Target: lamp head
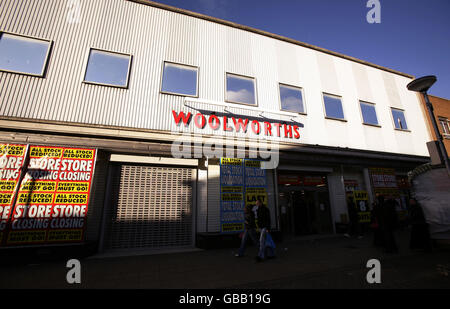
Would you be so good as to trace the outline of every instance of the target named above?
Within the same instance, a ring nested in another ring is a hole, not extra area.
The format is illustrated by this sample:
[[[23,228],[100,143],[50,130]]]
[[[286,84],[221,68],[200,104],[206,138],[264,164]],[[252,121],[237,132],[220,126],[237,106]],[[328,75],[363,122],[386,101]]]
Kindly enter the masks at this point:
[[[435,83],[437,79],[436,76],[430,75],[431,76],[426,76],[416,79],[412,81],[407,85],[407,89],[411,91],[422,92],[427,92],[430,87]]]

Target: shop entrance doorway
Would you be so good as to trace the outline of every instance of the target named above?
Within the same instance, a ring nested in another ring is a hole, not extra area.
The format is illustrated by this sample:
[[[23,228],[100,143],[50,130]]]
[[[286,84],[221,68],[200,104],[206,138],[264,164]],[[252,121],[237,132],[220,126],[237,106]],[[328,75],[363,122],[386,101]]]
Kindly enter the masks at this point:
[[[317,234],[332,234],[333,230],[328,190],[325,177],[319,176],[321,180],[312,184],[307,182],[287,183],[283,183],[283,181],[279,181],[279,201],[281,216],[281,229],[284,238],[291,238],[297,236],[301,236]]]

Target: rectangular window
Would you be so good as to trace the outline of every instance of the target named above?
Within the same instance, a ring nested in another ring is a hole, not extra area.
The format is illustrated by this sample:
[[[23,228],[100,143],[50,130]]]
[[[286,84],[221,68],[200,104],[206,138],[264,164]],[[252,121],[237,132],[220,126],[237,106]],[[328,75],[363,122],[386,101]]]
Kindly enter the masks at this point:
[[[128,82],[131,63],[131,55],[124,54],[113,52],[91,49],[90,52],[84,80],[84,82],[108,86],[122,87],[124,88],[128,87]]]
[[[336,119],[345,120],[344,115],[341,98],[337,96],[325,94],[324,92],[323,97],[325,109],[325,114],[327,118],[331,118]]]
[[[161,92],[166,93],[174,94],[197,97],[198,95],[198,68],[192,66],[177,64],[169,62],[164,62],[163,75],[162,79]]]
[[[226,101],[234,103],[246,104],[251,105],[257,105],[256,101],[255,88],[255,82],[254,78],[246,77],[233,74],[229,73],[226,73]]]
[[[442,128],[442,132],[447,135],[449,135],[450,133],[450,126],[448,120],[443,118],[439,118],[439,121]]]
[[[279,86],[281,110],[286,111],[301,113],[305,113],[305,110],[303,101],[302,88],[280,84]]]
[[[375,125],[379,125],[375,108],[375,105],[367,102],[360,101],[361,115],[362,113],[363,122],[364,124]]]
[[[399,130],[408,130],[408,128],[403,110],[398,109],[394,108],[391,108],[392,115],[394,123],[395,128]]]
[[[0,39],[0,70],[9,72],[26,74],[43,77],[44,75],[50,53],[51,45],[50,41],[6,33],[2,32]]]

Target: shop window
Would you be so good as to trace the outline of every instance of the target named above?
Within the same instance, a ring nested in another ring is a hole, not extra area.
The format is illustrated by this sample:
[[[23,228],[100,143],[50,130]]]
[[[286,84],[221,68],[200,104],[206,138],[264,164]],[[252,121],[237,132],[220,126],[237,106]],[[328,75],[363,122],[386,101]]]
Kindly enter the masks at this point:
[[[404,113],[404,111],[399,109],[393,108],[391,108],[391,111],[394,123],[395,129],[402,130],[408,130],[408,128]]]
[[[2,32],[0,34],[0,70],[14,73],[18,73],[36,76],[40,77],[44,76],[51,48],[51,41],[41,39],[33,38]]]
[[[255,79],[250,77],[241,76],[229,73],[226,73],[226,102],[253,105],[257,105],[256,101],[255,88]]]
[[[375,106],[374,104],[361,101],[360,100],[360,104],[361,112],[363,120],[363,124],[365,124],[379,126]]]
[[[198,96],[198,68],[196,67],[185,65],[168,62],[164,62],[163,75],[162,79],[161,92],[171,94],[196,97]]]
[[[85,83],[90,83],[107,86],[112,86],[125,88],[128,87],[128,82],[132,56],[130,55],[106,51],[95,49],[91,49],[90,52],[84,80]]]
[[[336,96],[323,93],[323,99],[325,108],[325,112],[326,118],[336,119],[341,120],[345,120],[343,110],[341,97]]]
[[[305,114],[305,109],[303,99],[302,88],[281,84],[279,84],[280,102],[281,110],[286,111],[292,112],[301,113]]]

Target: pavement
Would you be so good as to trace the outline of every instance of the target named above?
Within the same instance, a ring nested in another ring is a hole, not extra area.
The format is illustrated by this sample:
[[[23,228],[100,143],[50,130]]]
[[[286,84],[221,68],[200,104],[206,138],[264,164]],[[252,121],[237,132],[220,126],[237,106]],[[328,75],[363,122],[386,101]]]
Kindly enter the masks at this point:
[[[221,288],[248,289],[355,289],[427,288],[450,289],[450,250],[436,249],[431,253],[418,252],[409,250],[409,230],[405,229],[396,235],[400,253],[394,254],[383,253],[381,249],[372,246],[372,237],[368,235],[362,239],[348,238],[338,235],[321,238],[299,238],[277,244],[277,258],[259,263],[255,263],[256,247],[247,248],[246,256],[239,258],[233,257],[238,248],[202,250],[148,254],[142,251],[131,256],[120,256],[120,254],[104,254],[80,259],[81,267],[81,284],[68,284],[65,277],[70,269],[66,267],[67,259],[45,260],[35,260],[24,263],[0,263],[0,288],[65,288],[113,289],[117,288],[158,289],[216,289]],[[366,266],[369,259],[379,259],[381,268],[381,283],[369,284],[366,279],[367,274],[371,269]]]

